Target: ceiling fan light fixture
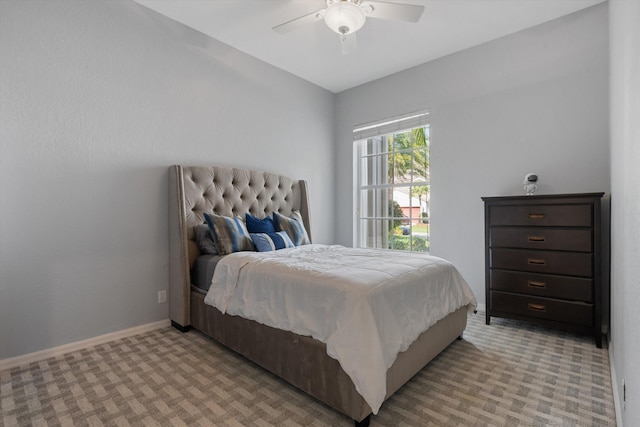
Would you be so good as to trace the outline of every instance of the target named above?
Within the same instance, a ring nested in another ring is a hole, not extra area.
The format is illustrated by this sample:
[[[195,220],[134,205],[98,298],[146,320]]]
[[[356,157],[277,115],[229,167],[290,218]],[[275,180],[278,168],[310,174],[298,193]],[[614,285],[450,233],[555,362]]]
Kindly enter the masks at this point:
[[[362,28],[366,19],[364,11],[357,5],[348,1],[341,1],[328,7],[324,16],[324,19],[327,25],[335,32],[342,35],[350,34],[355,32]]]

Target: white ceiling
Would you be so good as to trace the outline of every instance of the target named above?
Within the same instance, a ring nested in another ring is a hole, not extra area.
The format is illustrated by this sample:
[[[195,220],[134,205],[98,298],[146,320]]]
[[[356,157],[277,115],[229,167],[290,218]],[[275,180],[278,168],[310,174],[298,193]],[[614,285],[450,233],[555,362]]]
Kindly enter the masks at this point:
[[[408,23],[368,18],[363,28],[357,32],[357,51],[342,56],[339,36],[320,21],[283,35],[276,33],[272,27],[326,7],[325,0],[134,0],[139,3],[237,49],[335,93],[339,92],[420,64],[539,24],[596,4],[605,0],[385,0],[391,3],[407,3],[425,6],[425,11],[418,23]]]

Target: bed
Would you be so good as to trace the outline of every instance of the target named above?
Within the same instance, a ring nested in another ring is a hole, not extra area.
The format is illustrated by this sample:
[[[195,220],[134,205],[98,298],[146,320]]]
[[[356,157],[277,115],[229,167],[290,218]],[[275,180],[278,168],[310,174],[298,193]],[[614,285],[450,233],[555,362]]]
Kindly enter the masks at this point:
[[[431,360],[462,335],[467,323],[467,312],[475,307],[475,298],[467,296],[464,304],[444,314],[426,330],[418,332],[400,352],[391,356],[388,371],[380,370],[382,385],[372,389],[382,390],[381,396],[373,400],[345,362],[336,360],[334,344],[330,341],[313,338],[314,333],[297,333],[269,325],[269,322],[255,320],[228,313],[225,309],[211,305],[213,298],[207,292],[193,284],[211,279],[211,259],[202,254],[196,240],[196,228],[206,222],[205,214],[214,214],[230,218],[250,214],[258,218],[276,213],[285,217],[295,215],[303,223],[310,241],[312,236],[307,182],[272,173],[246,169],[215,166],[176,166],[170,166],[169,178],[170,260],[169,308],[172,325],[183,331],[193,328],[212,338],[350,418],[358,425],[368,425],[372,412],[376,413],[381,403],[394,393]],[[278,255],[262,252],[256,255],[242,252],[217,258],[216,262],[228,269],[237,264],[237,270],[249,271],[249,263],[280,262],[276,258],[294,258],[320,256],[326,253],[331,258],[333,251],[357,251],[353,249],[313,244],[277,251]],[[342,348],[349,344],[342,340]],[[214,282],[221,280],[218,273]],[[347,366],[348,375],[343,366]]]

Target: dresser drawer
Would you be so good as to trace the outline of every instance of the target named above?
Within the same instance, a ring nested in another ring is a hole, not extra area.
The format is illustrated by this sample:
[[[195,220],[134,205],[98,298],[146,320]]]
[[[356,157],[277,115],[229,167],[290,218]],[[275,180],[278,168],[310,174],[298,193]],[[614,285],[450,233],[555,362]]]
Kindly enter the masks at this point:
[[[490,245],[493,247],[505,247],[535,249],[588,252],[592,252],[592,233],[591,229],[558,229],[531,227],[526,228],[518,227],[492,227],[490,233]]]
[[[491,270],[490,285],[491,290],[496,290],[542,297],[557,298],[576,301],[581,301],[591,303],[593,302],[593,280],[580,278],[550,275],[546,275],[497,270]]]
[[[588,277],[593,276],[592,257],[591,253],[584,253],[514,249],[492,248],[490,251],[490,267],[493,269],[516,270],[528,272],[566,275]]]
[[[491,291],[490,297],[492,311],[511,314],[572,324],[589,327],[593,326],[593,305],[577,302],[572,302],[507,293],[496,291]]]
[[[534,226],[577,226],[590,227],[592,224],[592,205],[535,205],[499,205],[490,207],[490,226],[501,225]]]

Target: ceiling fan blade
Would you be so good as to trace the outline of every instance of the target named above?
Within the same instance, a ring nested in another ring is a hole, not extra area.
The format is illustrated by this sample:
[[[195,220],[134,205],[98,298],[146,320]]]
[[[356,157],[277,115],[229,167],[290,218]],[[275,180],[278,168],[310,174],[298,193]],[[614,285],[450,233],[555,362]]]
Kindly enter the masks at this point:
[[[347,55],[355,52],[357,48],[357,42],[356,33],[351,33],[344,35],[339,35],[341,43],[342,54]]]
[[[323,19],[326,9],[322,9],[309,14],[292,20],[276,26],[272,28],[275,31],[280,34],[284,34],[297,29],[301,27],[309,24]]]
[[[384,2],[376,1],[367,1],[362,3],[362,8],[371,10],[367,14],[368,17],[383,19],[396,20],[410,22],[417,22],[424,11],[424,6],[420,5],[416,5]]]

